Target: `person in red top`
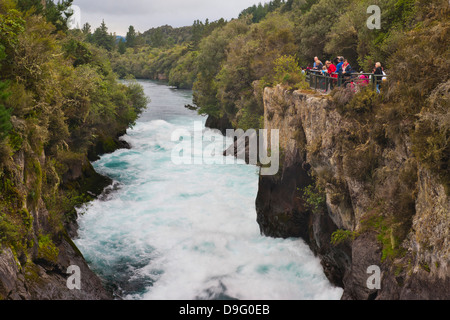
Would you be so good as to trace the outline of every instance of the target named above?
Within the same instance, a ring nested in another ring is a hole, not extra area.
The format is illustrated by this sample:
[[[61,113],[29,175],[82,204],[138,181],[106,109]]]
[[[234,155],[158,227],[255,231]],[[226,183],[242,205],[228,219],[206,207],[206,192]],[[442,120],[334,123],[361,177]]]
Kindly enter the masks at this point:
[[[326,65],[328,72],[329,75],[334,78],[337,78],[338,76],[337,74],[333,74],[335,73],[337,69],[335,65],[329,61],[326,61]]]
[[[325,65],[327,69],[328,76],[329,76],[334,79],[331,81],[330,82],[330,89],[332,90],[336,84],[336,83],[338,76],[336,73],[337,69],[335,65],[330,61],[326,61]]]

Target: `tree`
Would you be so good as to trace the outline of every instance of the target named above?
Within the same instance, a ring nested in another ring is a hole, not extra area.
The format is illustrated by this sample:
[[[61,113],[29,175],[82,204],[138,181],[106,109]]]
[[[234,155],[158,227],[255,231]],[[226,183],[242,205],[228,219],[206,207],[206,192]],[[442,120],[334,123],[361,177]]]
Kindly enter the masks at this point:
[[[162,30],[159,28],[158,28],[151,34],[150,38],[151,46],[154,47],[159,47],[163,46],[163,35],[164,37]]]
[[[68,21],[73,14],[73,12],[69,12],[69,8],[72,6],[73,0],[66,0],[58,1],[58,3],[53,2],[53,0],[46,0],[45,10],[44,11],[44,15],[48,22],[52,23],[56,27],[56,31],[62,31],[66,32],[68,29]]]
[[[98,46],[102,47],[109,51],[110,51],[114,48],[115,44],[115,40],[113,36],[108,33],[108,29],[104,21],[105,20],[103,20],[99,28],[96,29],[93,34],[92,38],[92,42]]]
[[[126,46],[132,48],[136,46],[136,32],[134,27],[133,26],[129,26],[129,29],[126,35]]]
[[[94,41],[92,40],[91,25],[89,23],[85,23],[82,28],[82,33],[84,36],[85,41],[92,43]]]
[[[82,28],[82,31],[84,35],[92,34],[91,33],[91,25],[89,23],[85,23]]]
[[[43,15],[47,21],[53,24],[56,28],[56,32],[61,31],[65,31],[69,30],[67,25],[69,18],[74,14],[67,10],[72,6],[73,0],[63,0],[56,3],[52,0],[18,0],[17,5],[18,9],[24,12],[31,10],[34,14],[39,15]]]
[[[127,48],[125,41],[122,39],[120,39],[118,45],[118,52],[123,55],[124,54],[126,53],[126,46]]]
[[[338,19],[341,16],[345,13],[352,4],[347,0],[335,0],[331,1],[327,0],[321,0],[316,4],[312,5],[308,12],[302,15],[296,15],[296,32],[297,44],[299,49],[298,56],[301,62],[304,64],[312,63],[314,57],[317,56],[324,60],[324,48],[327,43],[327,36]],[[303,12],[302,7],[299,12]]]
[[[18,0],[17,3],[17,8],[21,11],[25,12],[31,10],[32,10],[37,14],[42,14],[44,10],[45,0],[44,2],[40,0]]]
[[[205,25],[199,20],[195,20],[192,27],[192,48],[193,50],[197,50],[201,39],[203,38],[203,32],[204,34]],[[209,25],[209,20],[208,23]]]

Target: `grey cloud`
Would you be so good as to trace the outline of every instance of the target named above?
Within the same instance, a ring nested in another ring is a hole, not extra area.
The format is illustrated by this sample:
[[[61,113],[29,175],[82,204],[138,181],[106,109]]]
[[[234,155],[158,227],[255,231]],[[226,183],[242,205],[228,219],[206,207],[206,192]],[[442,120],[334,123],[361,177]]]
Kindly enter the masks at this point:
[[[103,18],[110,31],[119,34],[125,34],[127,29],[131,25],[135,26],[138,31],[143,32],[151,28],[167,24],[176,27],[191,25],[193,21],[199,19],[203,21],[207,18],[213,21],[222,18],[229,20],[237,17],[242,10],[261,1],[255,0],[230,0],[226,1],[220,0],[146,0],[127,0],[123,1],[105,0],[96,1],[90,0],[74,0],[73,4],[79,6],[81,10],[82,23],[89,22],[95,29],[101,22]]]

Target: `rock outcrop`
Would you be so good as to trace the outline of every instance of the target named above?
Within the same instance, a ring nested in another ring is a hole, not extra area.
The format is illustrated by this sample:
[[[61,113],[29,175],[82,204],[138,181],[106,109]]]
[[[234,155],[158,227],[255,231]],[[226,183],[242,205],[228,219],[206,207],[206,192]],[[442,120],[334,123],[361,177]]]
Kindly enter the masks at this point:
[[[342,115],[336,107],[331,97],[310,92],[284,90],[280,85],[274,88],[266,88],[264,94],[265,116],[265,129],[280,129],[280,147],[282,168],[277,176],[261,176],[256,204],[258,222],[263,234],[274,237],[302,237],[321,259],[326,274],[332,283],[344,288],[343,299],[450,299],[449,241],[450,219],[450,200],[439,180],[416,162],[411,153],[407,135],[403,135],[396,141],[383,144],[371,140],[355,143],[360,124],[356,119]],[[381,271],[381,289],[370,289],[367,283],[369,277],[368,270],[369,266],[378,266]]]

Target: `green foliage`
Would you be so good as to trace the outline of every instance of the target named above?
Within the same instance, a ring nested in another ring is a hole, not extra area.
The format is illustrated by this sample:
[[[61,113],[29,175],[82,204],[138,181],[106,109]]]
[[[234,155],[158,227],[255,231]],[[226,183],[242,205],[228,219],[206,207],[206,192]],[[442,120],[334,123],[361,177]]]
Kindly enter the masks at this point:
[[[126,47],[127,49],[126,43],[122,40],[120,40],[118,46],[118,52],[122,55],[126,53]]]
[[[317,56],[323,59],[324,49],[327,42],[327,36],[330,32],[333,26],[338,20],[338,18],[346,12],[350,6],[349,1],[345,0],[320,0],[318,3],[313,5],[307,13],[299,15],[296,15],[296,25],[295,30],[298,47],[298,56],[302,64],[307,65],[313,63],[313,58]]]
[[[20,10],[24,12],[28,11],[32,12],[37,15],[41,15],[45,17],[48,22],[53,24],[56,28],[56,31],[62,31],[66,32],[68,29],[67,23],[72,14],[67,11],[71,6],[74,0],[63,0],[56,3],[52,0],[18,0],[17,5]]]
[[[51,235],[47,234],[45,235],[40,235],[38,241],[38,254],[37,258],[42,259],[46,261],[56,263],[58,258],[59,253],[59,249],[56,246],[52,240]]]
[[[8,135],[12,128],[12,125],[10,120],[11,114],[11,110],[6,109],[1,103],[1,101],[5,99],[8,96],[5,92],[7,87],[7,83],[3,82],[0,82],[0,141],[2,140]]]
[[[31,10],[38,14],[42,14],[42,13],[44,9],[43,2],[40,0],[18,0],[17,2],[17,6],[21,11],[25,12]]]
[[[100,26],[96,29],[92,35],[92,37],[91,41],[96,45],[105,49],[108,51],[112,51],[115,46],[115,40],[114,36],[109,33],[108,34],[108,29],[106,25],[104,20],[103,20]]]
[[[198,50],[199,45],[202,39],[208,36],[216,29],[225,26],[227,22],[223,18],[221,19],[210,23],[207,18],[204,24],[201,20],[195,20],[191,30],[192,35],[190,40],[190,51],[194,51]]]
[[[13,222],[11,222],[8,218],[8,216],[2,213],[1,215],[0,213],[0,248],[5,244],[11,243],[19,239],[18,229],[17,225]]]
[[[191,27],[177,28],[173,28],[169,26],[163,26],[161,27],[153,28],[147,31],[142,34],[142,38],[144,42],[154,48],[162,47],[166,45],[169,39],[172,39],[173,43],[177,45],[183,44],[190,39],[191,35]]]
[[[56,31],[62,31],[66,32],[68,29],[68,21],[72,15],[68,10],[71,6],[74,0],[60,0],[56,3],[52,0],[46,0],[46,4],[44,12],[44,16],[46,17],[47,21],[51,23],[56,27]]]
[[[406,250],[401,245],[406,237],[410,227],[405,228],[407,232],[399,232],[398,224],[394,216],[386,216],[380,213],[381,207],[371,209],[363,218],[362,217],[360,230],[358,230],[358,234],[366,232],[375,232],[377,240],[382,245],[382,253],[381,262],[388,260],[394,261],[393,260],[404,255]]]
[[[126,38],[126,47],[128,47],[132,48],[136,46],[136,37],[137,35],[134,27],[133,26],[129,26],[128,33],[127,31]]]
[[[331,235],[331,244],[335,246],[340,244],[348,240],[353,240],[357,237],[357,233],[347,230],[342,230],[340,229],[336,231]]]
[[[77,67],[81,65],[88,64],[92,62],[92,53],[86,44],[73,38],[63,45],[63,49],[65,53],[66,58],[73,60],[73,67]]]
[[[146,109],[148,104],[150,101],[143,91],[143,87],[135,81],[128,80],[125,90],[126,97],[131,107],[128,120],[126,119],[128,126],[134,124],[134,122],[142,113]]]
[[[286,86],[288,90],[293,90],[310,88],[306,81],[306,79],[294,56],[283,55],[276,60],[275,63],[274,74],[275,72],[274,79],[272,85],[282,84],[282,85]]]
[[[16,9],[11,9],[1,14],[0,15],[0,38],[1,52],[0,56],[2,61],[7,58],[13,53],[14,49],[18,42],[18,38],[21,33],[25,30],[25,22],[21,15]],[[2,62],[3,67],[6,64]],[[10,62],[7,59],[6,62]]]
[[[9,178],[9,172],[0,172],[0,244],[0,251],[2,246],[9,246],[16,252],[22,252],[33,245],[29,241],[33,225],[31,220],[33,220],[29,213],[23,206],[23,197],[15,182]]]
[[[313,213],[319,213],[324,207],[326,203],[326,195],[325,193],[320,186],[310,185],[302,190],[303,196],[302,198]]]
[[[264,5],[260,3],[258,5],[254,5],[244,10],[240,13],[239,18],[246,17],[244,16],[250,15],[252,18],[252,22],[254,23],[258,23],[262,20],[270,13],[281,7],[284,3],[284,1],[278,0],[274,0],[269,2],[264,4]]]
[[[197,61],[198,51],[191,51],[179,59],[177,64],[175,68],[171,69],[169,76],[169,85],[174,86],[178,88],[185,89],[191,89],[196,79],[197,71],[198,70]]]

